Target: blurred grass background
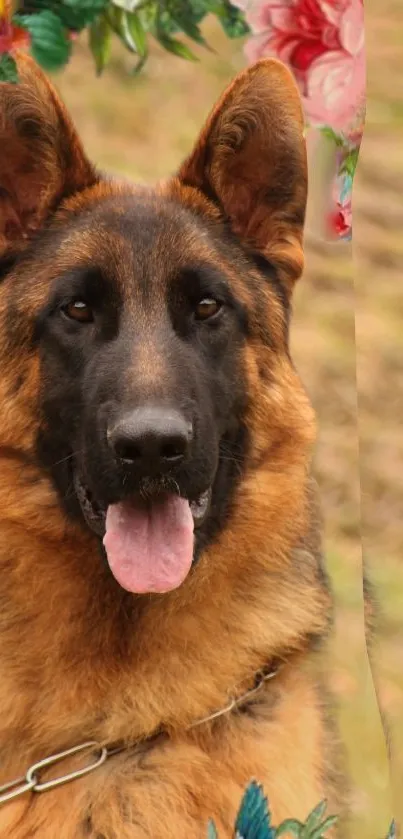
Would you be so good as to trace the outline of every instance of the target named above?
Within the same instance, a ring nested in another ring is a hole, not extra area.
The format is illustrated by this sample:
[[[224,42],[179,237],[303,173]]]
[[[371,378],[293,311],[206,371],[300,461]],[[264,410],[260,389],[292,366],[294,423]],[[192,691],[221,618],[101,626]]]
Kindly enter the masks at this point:
[[[398,294],[402,281],[403,255],[403,155],[400,147],[403,125],[403,96],[397,80],[403,71],[401,0],[373,0],[366,7],[366,34],[368,65],[368,120],[354,190],[354,268],[350,244],[324,244],[308,231],[306,272],[295,293],[292,347],[294,358],[318,414],[320,431],[316,459],[325,523],[325,549],[337,603],[336,629],[330,656],[330,672],[351,781],[351,817],[346,839],[383,839],[400,799],[392,803],[386,745],[375,695],[376,688],[393,738],[393,775],[397,791],[403,793],[403,560],[402,553],[403,445],[397,395],[403,383],[403,296]],[[110,68],[101,80],[96,79],[85,39],[76,42],[74,61],[56,81],[93,159],[103,169],[147,183],[171,173],[191,148],[206,115],[227,82],[245,64],[241,41],[229,42],[214,22],[208,20],[204,30],[215,52],[200,52],[200,64],[186,63],[154,47],[149,62],[138,78],[130,77],[131,59],[116,46]],[[368,662],[363,626],[362,547],[369,577],[374,585],[379,608],[378,626],[372,654],[375,689]]]

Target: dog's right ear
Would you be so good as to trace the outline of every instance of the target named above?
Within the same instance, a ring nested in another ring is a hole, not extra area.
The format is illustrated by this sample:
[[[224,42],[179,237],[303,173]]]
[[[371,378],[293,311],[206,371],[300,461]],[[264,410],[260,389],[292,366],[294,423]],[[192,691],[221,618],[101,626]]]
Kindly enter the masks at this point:
[[[0,259],[19,252],[25,247],[27,242],[46,222],[51,213],[63,199],[97,182],[96,172],[86,157],[76,132],[56,92],[44,74],[28,56],[20,54],[17,58],[19,80],[18,84],[0,83]]]
[[[242,71],[228,87],[211,113],[191,153],[178,172],[179,181],[182,185],[195,188],[216,205],[242,244],[254,253],[263,257],[277,268],[286,288],[291,291],[303,268],[303,232],[307,195],[307,168],[303,113],[300,95],[291,71],[277,59],[266,58]]]

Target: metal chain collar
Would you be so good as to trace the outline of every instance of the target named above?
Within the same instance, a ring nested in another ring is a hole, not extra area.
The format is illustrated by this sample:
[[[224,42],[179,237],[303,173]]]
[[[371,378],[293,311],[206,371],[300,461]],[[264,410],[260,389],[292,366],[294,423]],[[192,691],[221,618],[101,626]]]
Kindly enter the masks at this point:
[[[107,759],[119,753],[133,749],[148,742],[143,740],[133,746],[120,746],[113,748],[104,747],[96,741],[88,741],[74,747],[50,756],[30,766],[24,776],[0,786],[0,806],[28,792],[39,793],[45,792],[72,781],[94,771],[104,764]],[[276,676],[282,665],[280,664],[273,667],[268,671],[259,671],[256,675],[254,687],[237,698],[232,698],[226,707],[198,720],[190,725],[187,730],[191,730],[205,723],[213,721],[242,706],[260,692],[264,684]],[[83,751],[89,751],[92,758],[90,762],[82,768],[46,781],[41,780],[43,771],[50,767]]]

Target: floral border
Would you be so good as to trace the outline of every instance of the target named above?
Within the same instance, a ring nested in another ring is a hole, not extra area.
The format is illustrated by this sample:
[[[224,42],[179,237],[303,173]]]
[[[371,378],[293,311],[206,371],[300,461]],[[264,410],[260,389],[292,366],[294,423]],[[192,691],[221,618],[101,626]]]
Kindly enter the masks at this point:
[[[332,186],[332,206],[327,219],[327,230],[333,238],[350,239],[352,234],[352,185],[365,123],[366,86],[363,0],[232,0],[243,12],[251,31],[245,50],[248,59],[251,63],[265,56],[274,56],[286,63],[293,72],[300,90],[305,111],[307,127],[318,129],[333,140],[337,173]]]
[[[148,35],[157,38],[164,48],[183,58],[196,59],[187,45],[172,35],[181,30],[199,45],[206,45],[198,24],[211,11],[217,16],[229,37],[238,37],[250,32],[245,49],[248,60],[253,62],[264,56],[275,56],[287,64],[294,74],[301,93],[308,128],[315,129],[330,139],[334,149],[334,171],[325,222],[326,233],[330,238],[352,239],[352,186],[364,127],[366,95],[363,0],[202,0],[165,0],[163,16],[159,0],[138,0],[129,4],[132,11],[126,12],[125,0],[31,0],[30,7],[35,14],[14,14],[21,5],[15,0],[0,0],[0,80],[16,81],[16,69],[12,54],[13,48],[26,45],[45,70],[60,69],[69,59],[75,33],[89,26],[90,44],[99,74],[108,62],[111,34],[116,34],[135,55],[137,71],[143,66],[148,54]]]

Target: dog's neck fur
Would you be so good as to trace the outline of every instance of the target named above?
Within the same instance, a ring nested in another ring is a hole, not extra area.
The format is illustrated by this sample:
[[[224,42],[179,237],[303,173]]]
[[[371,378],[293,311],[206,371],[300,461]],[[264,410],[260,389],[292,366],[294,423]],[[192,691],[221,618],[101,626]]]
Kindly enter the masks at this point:
[[[34,467],[22,466],[10,454],[2,459],[0,493],[0,571],[2,575],[0,681],[0,745],[4,767],[21,770],[21,752],[29,759],[93,738],[106,743],[149,736],[161,726],[180,732],[198,718],[225,704],[232,689],[271,658],[301,649],[301,641],[323,633],[329,602],[320,570],[306,479],[303,461],[273,480],[272,463],[246,478],[237,493],[231,526],[204,555],[184,587],[166,597],[133,598],[122,591],[102,564],[95,538],[67,522],[59,510],[53,489]],[[291,599],[294,608],[283,619]],[[301,471],[299,483],[294,479],[297,467]],[[235,551],[238,557],[235,569],[231,558]]]

